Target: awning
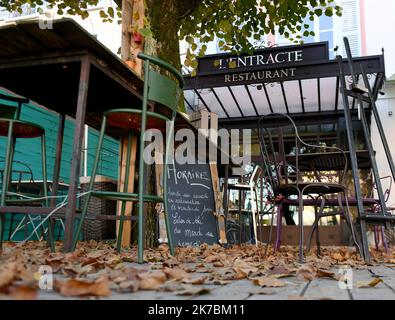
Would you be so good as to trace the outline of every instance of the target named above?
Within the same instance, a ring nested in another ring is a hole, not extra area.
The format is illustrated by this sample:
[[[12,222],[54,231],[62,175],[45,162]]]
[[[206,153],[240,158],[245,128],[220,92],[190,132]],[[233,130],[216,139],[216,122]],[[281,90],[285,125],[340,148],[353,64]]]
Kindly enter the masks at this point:
[[[211,112],[217,113],[220,119],[234,120],[244,118],[253,118],[275,112],[291,114],[324,113],[338,111],[343,109],[342,98],[340,90],[338,60],[329,60],[326,42],[312,44],[278,47],[260,50],[251,55],[245,55],[238,57],[228,54],[211,55],[199,59],[199,68],[196,76],[185,76],[186,82],[185,97],[186,105],[192,110],[204,108]],[[369,80],[376,96],[383,83],[385,71],[383,55],[373,56],[354,58],[357,66],[362,65],[368,74]],[[352,109],[357,107],[356,99],[351,97],[349,101]],[[344,58],[343,62],[346,75],[350,74],[347,62]],[[363,85],[362,76],[358,81]]]

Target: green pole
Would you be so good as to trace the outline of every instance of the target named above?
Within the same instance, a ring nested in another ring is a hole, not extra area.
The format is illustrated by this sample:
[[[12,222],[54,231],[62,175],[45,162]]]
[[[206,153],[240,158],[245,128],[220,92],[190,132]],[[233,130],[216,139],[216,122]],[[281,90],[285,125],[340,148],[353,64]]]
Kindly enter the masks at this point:
[[[139,178],[138,201],[138,263],[143,263],[144,237],[143,229],[144,217],[143,215],[144,213],[143,190],[144,186],[144,161],[143,157],[144,147],[144,137],[146,129],[146,125],[147,109],[148,101],[149,79],[149,70],[150,64],[147,60],[144,65],[144,89],[142,109],[142,116],[140,142],[139,165]]]
[[[43,187],[43,194],[46,199],[45,200],[45,205],[47,208],[49,204],[48,197],[47,174],[46,153],[46,142],[45,135],[44,133],[41,137],[41,143],[42,165]],[[52,227],[53,227],[51,218],[49,218],[48,221],[48,242],[50,246],[51,252],[55,252],[55,247],[53,235],[53,231]]]
[[[5,206],[6,196],[8,190],[9,172],[10,171],[12,167],[12,163],[10,160],[12,153],[12,142],[13,136],[12,138],[13,128],[13,122],[11,119],[9,122],[8,131],[5,162],[4,174],[3,172],[2,190],[0,200],[0,204],[2,207]],[[2,250],[3,244],[3,238],[5,223],[4,218],[4,214],[0,214],[0,250]]]
[[[106,116],[104,116],[103,119],[99,138],[97,148],[94,165],[93,168],[87,192],[90,192],[86,195],[86,200],[85,200],[83,208],[75,237],[73,240],[72,249],[72,251],[74,251],[76,247],[80,233],[81,233],[83,223],[87,213],[90,199],[91,197],[91,193],[89,193],[93,190],[93,186],[97,170],[100,157],[101,150],[104,138],[105,131],[106,125]]]

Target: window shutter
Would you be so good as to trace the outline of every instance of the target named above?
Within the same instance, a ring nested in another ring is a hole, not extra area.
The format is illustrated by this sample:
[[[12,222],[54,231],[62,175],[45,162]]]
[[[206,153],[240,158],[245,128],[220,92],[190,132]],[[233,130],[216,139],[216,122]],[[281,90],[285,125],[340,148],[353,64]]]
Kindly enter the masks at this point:
[[[344,0],[340,3],[343,9],[343,13],[341,19],[341,28],[342,38],[347,37],[349,41],[352,55],[355,56],[360,56],[361,52],[360,24],[359,4],[357,0]],[[346,57],[345,49],[342,41],[341,52],[343,57]]]

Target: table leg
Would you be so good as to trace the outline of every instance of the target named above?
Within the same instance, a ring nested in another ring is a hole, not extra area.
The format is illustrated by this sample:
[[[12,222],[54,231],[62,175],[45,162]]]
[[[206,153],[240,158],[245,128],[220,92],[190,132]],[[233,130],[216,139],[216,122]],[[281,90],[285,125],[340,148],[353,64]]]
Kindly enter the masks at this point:
[[[60,113],[59,118],[58,131],[57,135],[56,146],[56,151],[55,158],[53,175],[52,180],[52,189],[51,196],[58,196],[58,191],[60,175],[61,164],[62,152],[64,132],[65,120],[65,115]],[[48,228],[51,228],[52,232],[54,232],[54,219],[50,218],[48,221]],[[50,203],[50,207],[55,207],[57,203],[57,198],[51,198]]]
[[[76,115],[74,135],[74,146],[71,165],[69,182],[68,203],[66,210],[66,222],[65,226],[64,249],[65,252],[70,252],[72,249],[74,228],[75,210],[76,212],[78,185],[81,166],[81,159],[82,145],[84,130],[86,107],[89,82],[90,68],[90,62],[88,57],[84,57],[81,62],[81,71],[80,75],[78,97]]]

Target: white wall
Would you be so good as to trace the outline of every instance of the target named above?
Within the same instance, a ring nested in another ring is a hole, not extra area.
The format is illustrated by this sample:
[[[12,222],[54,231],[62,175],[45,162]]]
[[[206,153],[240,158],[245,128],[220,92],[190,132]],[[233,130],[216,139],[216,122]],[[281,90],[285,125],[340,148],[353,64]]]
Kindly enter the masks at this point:
[[[367,51],[367,55],[381,54],[381,49],[384,48],[386,73],[387,78],[393,77],[395,73],[395,36],[394,32],[395,22],[395,0],[361,0],[365,2],[366,39]],[[383,88],[384,96],[379,94],[377,105],[381,119],[392,154],[395,159],[395,141],[394,137],[395,131],[395,81],[387,81]],[[373,145],[376,151],[376,156],[381,176],[391,175],[379,135],[374,120],[372,124],[371,132]],[[395,184],[392,190],[388,205],[395,205]],[[384,183],[383,188],[387,188],[388,184]]]

